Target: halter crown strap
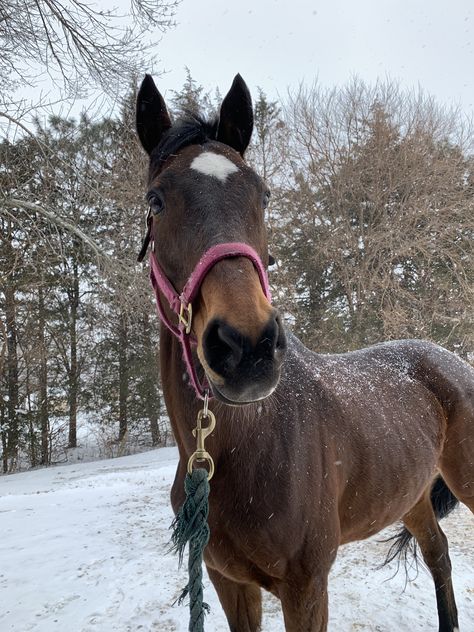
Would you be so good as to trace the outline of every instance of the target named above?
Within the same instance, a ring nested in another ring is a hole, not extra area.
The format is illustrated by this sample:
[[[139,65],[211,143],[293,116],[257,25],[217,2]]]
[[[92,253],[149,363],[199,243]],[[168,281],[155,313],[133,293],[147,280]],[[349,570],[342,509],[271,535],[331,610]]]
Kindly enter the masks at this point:
[[[229,242],[215,245],[205,252],[198,262],[187,281],[181,293],[177,292],[159,264],[153,251],[150,252],[150,279],[156,298],[158,314],[162,322],[181,342],[184,358],[190,378],[198,398],[204,399],[206,393],[209,389],[209,385],[201,383],[197,375],[192,356],[191,345],[197,343],[191,335],[192,304],[198,293],[204,279],[207,274],[214,265],[225,258],[240,257],[245,257],[251,260],[258,273],[261,286],[266,298],[271,302],[271,296],[266,271],[259,256],[253,248],[246,244],[238,242]],[[172,311],[178,315],[179,321],[177,326],[170,321],[163,307],[160,293],[165,297]]]

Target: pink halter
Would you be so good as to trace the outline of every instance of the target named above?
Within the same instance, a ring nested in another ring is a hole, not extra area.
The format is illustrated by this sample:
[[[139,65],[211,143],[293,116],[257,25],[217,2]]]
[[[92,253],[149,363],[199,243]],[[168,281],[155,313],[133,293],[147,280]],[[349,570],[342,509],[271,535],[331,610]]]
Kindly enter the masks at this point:
[[[181,342],[185,362],[189,376],[198,398],[203,399],[209,390],[208,382],[201,383],[197,375],[192,356],[191,345],[197,345],[195,338],[191,335],[192,317],[192,304],[198,293],[206,275],[214,265],[225,258],[238,257],[245,257],[251,260],[258,273],[262,289],[267,299],[271,302],[271,296],[266,271],[257,252],[247,244],[236,242],[214,245],[204,253],[189,277],[181,293],[177,292],[160,266],[152,249],[150,253],[150,278],[155,294],[158,314],[162,322]],[[172,311],[178,315],[178,326],[171,323],[165,312],[161,300],[160,292],[164,295]]]

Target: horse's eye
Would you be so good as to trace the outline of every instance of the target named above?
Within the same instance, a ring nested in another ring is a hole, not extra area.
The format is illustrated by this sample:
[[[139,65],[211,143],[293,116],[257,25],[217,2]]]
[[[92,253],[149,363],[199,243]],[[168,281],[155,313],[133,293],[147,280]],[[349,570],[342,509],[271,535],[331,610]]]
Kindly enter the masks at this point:
[[[147,195],[147,199],[151,213],[154,215],[158,215],[163,211],[164,207],[164,201],[162,196],[157,190],[151,190]]]
[[[263,208],[267,208],[270,199],[271,193],[268,189],[267,191],[265,191],[263,199]]]

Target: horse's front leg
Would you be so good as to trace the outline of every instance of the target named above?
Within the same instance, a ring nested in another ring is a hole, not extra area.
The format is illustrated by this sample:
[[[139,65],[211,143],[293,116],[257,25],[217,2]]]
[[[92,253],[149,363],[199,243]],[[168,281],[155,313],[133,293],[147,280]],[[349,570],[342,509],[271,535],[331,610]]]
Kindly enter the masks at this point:
[[[292,581],[281,584],[278,588],[283,610],[286,632],[326,632],[328,623],[328,595],[327,591],[328,581],[328,574],[319,574],[312,577],[296,578]]]
[[[258,632],[261,630],[262,608],[261,588],[255,584],[249,584],[239,583],[232,581],[213,569],[207,567],[209,576],[215,588],[222,606],[227,618],[229,626],[231,632]]]

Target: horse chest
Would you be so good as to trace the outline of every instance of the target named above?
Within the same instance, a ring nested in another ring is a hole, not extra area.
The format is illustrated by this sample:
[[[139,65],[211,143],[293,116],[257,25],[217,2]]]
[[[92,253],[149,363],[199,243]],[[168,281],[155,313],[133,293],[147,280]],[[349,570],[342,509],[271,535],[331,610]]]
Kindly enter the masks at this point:
[[[257,522],[234,515],[228,516],[221,514],[218,519],[213,519],[212,514],[209,521],[211,536],[206,552],[206,563],[219,572],[237,581],[256,581],[269,589],[273,580],[282,579],[284,568],[284,562],[287,553],[286,548],[282,543],[278,525],[267,525],[266,528],[259,527]]]
[[[247,493],[245,485],[241,490],[233,491],[229,487],[227,495],[222,494],[220,489],[211,490],[209,523],[211,532],[211,537],[208,547],[208,563],[217,570],[238,581],[255,581],[270,586],[272,580],[280,578],[284,575],[285,560],[293,555],[294,538],[288,537],[286,504],[271,496],[269,488],[265,494],[263,481],[261,487],[256,486]]]

